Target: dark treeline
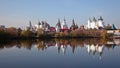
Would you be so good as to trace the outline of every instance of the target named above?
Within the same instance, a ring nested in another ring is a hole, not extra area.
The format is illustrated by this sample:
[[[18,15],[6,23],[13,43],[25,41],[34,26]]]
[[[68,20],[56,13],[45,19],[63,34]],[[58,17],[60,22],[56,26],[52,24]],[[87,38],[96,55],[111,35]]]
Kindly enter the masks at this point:
[[[33,32],[29,30],[23,30],[19,28],[18,29],[14,27],[9,27],[11,28],[4,28],[6,29],[0,28],[0,39],[34,39],[39,38],[43,39],[50,38],[105,38],[103,39],[108,38],[109,38],[113,36],[112,34],[107,34],[107,30],[99,30],[95,29],[83,30],[79,29],[68,31],[62,31],[58,33],[54,31],[55,32],[45,32],[44,30],[40,29],[37,30],[37,32]]]

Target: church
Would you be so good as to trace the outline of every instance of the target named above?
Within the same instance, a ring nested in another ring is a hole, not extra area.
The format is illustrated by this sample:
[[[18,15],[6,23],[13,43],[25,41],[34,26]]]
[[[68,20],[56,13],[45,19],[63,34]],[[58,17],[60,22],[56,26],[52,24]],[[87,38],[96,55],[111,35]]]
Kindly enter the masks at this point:
[[[69,30],[67,23],[66,25],[66,20],[64,18],[64,20],[61,25],[60,19],[58,19],[58,23],[56,25],[56,32],[58,33],[62,31],[62,32],[66,31],[70,31],[70,28]]]
[[[97,21],[95,17],[94,17],[92,21],[89,17],[89,19],[87,23],[87,29],[104,29],[105,27],[104,22],[102,17],[100,15],[100,17]]]

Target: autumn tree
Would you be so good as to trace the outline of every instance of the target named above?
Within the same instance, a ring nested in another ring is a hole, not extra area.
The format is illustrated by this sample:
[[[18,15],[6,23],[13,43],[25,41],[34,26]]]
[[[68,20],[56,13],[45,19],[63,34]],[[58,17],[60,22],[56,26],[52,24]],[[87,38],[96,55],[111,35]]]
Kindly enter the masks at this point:
[[[44,30],[42,29],[38,29],[37,32],[37,37],[42,37],[44,34]]]
[[[26,37],[31,37],[32,36],[32,32],[28,30],[22,30],[21,35],[21,36]]]
[[[7,34],[3,28],[0,28],[0,38],[7,37],[8,34]]]
[[[18,37],[18,30],[14,27],[10,27],[6,29],[6,32],[12,37]]]

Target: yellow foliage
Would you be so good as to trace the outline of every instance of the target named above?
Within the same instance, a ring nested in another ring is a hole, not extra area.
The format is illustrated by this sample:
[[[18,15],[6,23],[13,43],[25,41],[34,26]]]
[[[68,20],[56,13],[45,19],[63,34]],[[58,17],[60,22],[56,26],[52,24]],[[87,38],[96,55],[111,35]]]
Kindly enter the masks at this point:
[[[32,32],[27,30],[22,30],[21,35],[21,36],[30,37],[32,33]]]

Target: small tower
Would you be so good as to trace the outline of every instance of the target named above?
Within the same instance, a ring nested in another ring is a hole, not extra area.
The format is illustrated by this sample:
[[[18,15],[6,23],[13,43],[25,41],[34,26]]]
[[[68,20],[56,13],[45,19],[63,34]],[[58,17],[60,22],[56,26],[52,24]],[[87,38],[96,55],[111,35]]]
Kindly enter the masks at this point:
[[[72,24],[70,28],[71,30],[75,30],[76,27],[74,19],[72,20]]]
[[[97,22],[96,24],[97,21],[95,17],[93,17],[93,21],[91,23],[91,28],[93,29],[97,29]]]
[[[61,28],[60,18],[59,20],[58,18],[58,23],[56,25],[56,32],[59,33]]]
[[[99,17],[97,24],[98,22],[98,27],[99,29],[103,29],[105,27],[102,16],[100,16],[100,19]]]
[[[101,18],[97,19],[103,21],[103,19],[101,15],[100,17]]]
[[[58,23],[55,25],[58,26],[61,28],[61,23],[59,18],[58,20]]]
[[[93,17],[93,21],[96,22],[97,21],[95,17]]]
[[[87,23],[87,29],[90,29],[91,27],[91,22],[92,22],[90,18],[89,19]]]
[[[32,28],[32,25],[30,20],[29,23],[29,27]]]
[[[44,29],[44,23],[46,22],[42,21],[41,22],[40,28],[43,29]]]
[[[33,29],[31,21],[29,21],[29,30],[32,31],[33,31]]]
[[[72,25],[75,26],[75,22],[73,18],[72,23]]]
[[[66,23],[66,22],[65,18],[61,26],[62,29],[67,29],[68,27]]]
[[[39,29],[41,24],[39,20],[38,25],[38,27]]]

